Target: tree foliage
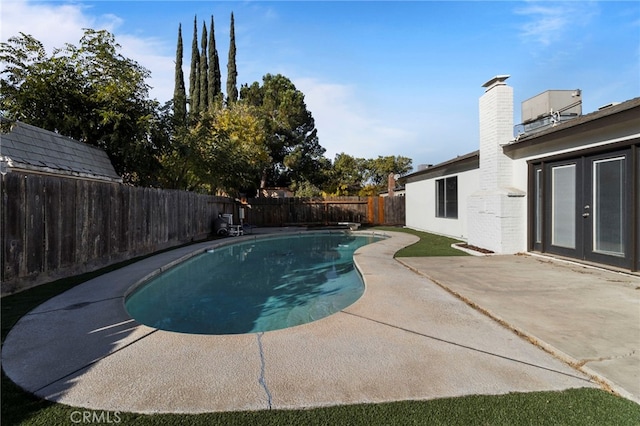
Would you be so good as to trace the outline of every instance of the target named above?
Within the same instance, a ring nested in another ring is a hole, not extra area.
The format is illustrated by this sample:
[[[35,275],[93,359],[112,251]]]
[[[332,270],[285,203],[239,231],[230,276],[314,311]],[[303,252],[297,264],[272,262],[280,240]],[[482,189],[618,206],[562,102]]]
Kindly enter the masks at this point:
[[[183,45],[181,25],[179,25],[177,46],[176,50],[175,71],[175,78],[173,100],[173,115],[176,127],[185,127],[187,122],[186,91],[182,66],[183,66]]]
[[[209,75],[208,80],[209,88],[208,86],[209,108],[212,111],[215,107],[216,103],[222,100],[221,95],[221,76],[218,53],[216,47],[214,29],[214,19],[212,15],[211,17],[209,35],[209,49],[208,53],[209,57]]]
[[[197,34],[197,15],[194,19],[192,46],[189,83],[189,110],[191,115],[196,115],[198,111],[200,103],[200,82],[199,78],[200,64],[200,55],[198,47]]]
[[[219,194],[237,195],[241,192],[257,190],[255,183],[259,178],[261,171],[270,160],[264,142],[264,132],[260,121],[250,107],[238,103],[227,107],[220,107],[202,114],[197,124],[188,130],[182,139],[185,143],[178,145],[180,152],[176,152],[166,158],[166,162],[175,172],[176,182],[189,185],[193,189]]]
[[[206,25],[203,21],[201,43],[200,65],[199,76],[199,84],[200,88],[199,93],[200,94],[198,111],[206,111],[209,107],[209,85],[208,78],[209,74],[208,55],[208,51],[207,44],[208,42]]]
[[[221,91],[220,64],[215,44],[213,15],[209,30],[203,23],[199,50],[196,16],[194,22],[188,97],[183,72],[183,51],[182,28],[179,24],[176,50],[174,95],[172,101],[160,106],[157,101],[149,99],[149,87],[145,82],[151,73],[136,62],[122,55],[113,35],[106,31],[86,30],[78,46],[68,44],[47,55],[42,43],[29,35],[21,34],[0,45],[0,60],[3,65],[0,82],[0,109],[9,119],[17,119],[105,149],[117,171],[127,183],[232,195],[243,193],[251,196],[263,187],[288,186],[299,196],[336,195],[373,195],[385,189],[389,173],[404,175],[411,170],[411,159],[399,156],[380,157],[373,159],[356,158],[341,152],[332,162],[324,156],[325,150],[320,144],[314,119],[305,102],[304,94],[284,75],[265,74],[261,82],[241,85],[239,94],[236,85],[234,15],[231,19],[226,101]]]
[[[330,174],[329,182],[326,187],[326,192],[332,195],[338,196],[353,195],[357,195],[363,186],[365,179],[365,166],[366,160],[361,158],[356,158],[344,153],[336,154]]]
[[[227,102],[232,103],[236,102],[238,98],[237,80],[236,55],[235,30],[234,16],[232,11],[231,15],[230,26],[230,43],[227,68]]]
[[[339,196],[354,195],[367,196],[376,195],[387,188],[389,174],[405,175],[412,170],[412,160],[402,156],[380,156],[374,159],[357,158],[344,153],[336,154],[328,182],[325,188],[328,194]]]
[[[275,75],[268,74],[263,77],[262,87],[257,81],[250,86],[244,84],[241,89],[241,101],[256,108],[264,125],[266,133],[266,142],[272,162],[263,172],[260,187],[289,185],[293,181],[299,182],[307,180],[314,184],[321,184],[324,176],[320,171],[328,164],[322,160],[325,150],[320,146],[314,120],[304,101],[304,96],[289,79],[279,74]]]
[[[78,47],[68,44],[47,56],[42,44],[30,35],[22,34],[0,45],[0,60],[7,65],[2,72],[0,102],[1,109],[8,117],[63,134],[73,138],[105,149],[118,173],[128,182],[146,185],[152,178],[155,154],[159,148],[150,137],[158,123],[155,116],[157,102],[148,99],[149,88],[145,81],[151,74],[143,66],[119,53],[120,47],[110,32],[86,29]]]

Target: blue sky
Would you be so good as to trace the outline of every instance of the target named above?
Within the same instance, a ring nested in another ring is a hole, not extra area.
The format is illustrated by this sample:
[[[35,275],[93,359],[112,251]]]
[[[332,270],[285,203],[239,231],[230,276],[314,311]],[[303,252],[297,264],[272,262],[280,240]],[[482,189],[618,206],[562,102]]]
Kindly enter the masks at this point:
[[[307,106],[316,120],[320,142],[331,160],[341,151],[357,157],[374,158],[380,155],[402,155],[412,158],[414,165],[440,162],[478,149],[478,98],[483,94],[482,84],[497,74],[509,74],[515,97],[514,124],[520,123],[520,102],[549,89],[582,89],[584,114],[605,104],[640,97],[640,1],[492,1],[412,1],[408,2],[356,1],[226,1],[50,1],[2,0],[0,38],[4,41],[21,31],[37,37],[49,50],[69,42],[77,45],[83,28],[106,29],[115,34],[124,54],[152,71],[152,96],[162,102],[171,98],[178,23],[183,25],[185,78],[189,76],[190,50],[194,15],[198,15],[198,31],[214,15],[216,40],[225,87],[230,15],[234,11],[239,84],[261,81],[265,73],[280,73],[290,78],[305,95]]]

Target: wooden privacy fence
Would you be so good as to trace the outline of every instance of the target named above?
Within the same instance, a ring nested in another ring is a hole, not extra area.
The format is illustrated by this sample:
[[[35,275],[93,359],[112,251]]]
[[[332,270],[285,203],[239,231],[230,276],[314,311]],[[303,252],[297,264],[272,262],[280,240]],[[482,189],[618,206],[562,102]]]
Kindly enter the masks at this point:
[[[257,226],[315,225],[334,225],[340,222],[353,222],[372,225],[405,225],[405,202],[404,197],[328,197],[319,199],[309,198],[256,198],[247,200],[252,207],[245,210],[245,223]]]
[[[233,199],[179,191],[132,187],[126,185],[31,174],[10,173],[2,177],[2,222],[0,228],[2,235],[2,295],[55,279],[80,273],[194,240],[204,239],[213,232],[213,222],[219,213],[233,213],[237,219],[237,206]]]
[[[239,219],[238,205],[233,199],[180,191],[133,187],[119,184],[42,175],[12,172],[2,176],[2,196],[0,232],[2,239],[1,263],[2,295],[7,294],[53,280],[89,271],[131,258],[207,237],[213,233],[213,223],[219,214],[232,213],[237,224]],[[335,197],[319,199],[297,198],[260,198],[248,200],[253,208],[245,210],[245,223],[257,226],[313,225],[334,225],[339,222],[397,225],[404,224],[405,212],[404,197]]]

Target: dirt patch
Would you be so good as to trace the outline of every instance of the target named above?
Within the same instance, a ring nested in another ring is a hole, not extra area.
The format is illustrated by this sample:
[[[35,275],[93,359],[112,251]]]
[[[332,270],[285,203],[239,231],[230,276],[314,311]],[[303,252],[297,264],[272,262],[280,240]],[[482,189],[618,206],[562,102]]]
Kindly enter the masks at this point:
[[[462,244],[456,244],[456,246],[475,251],[485,254],[494,254],[494,252],[490,250],[475,246],[464,243],[460,243]]]

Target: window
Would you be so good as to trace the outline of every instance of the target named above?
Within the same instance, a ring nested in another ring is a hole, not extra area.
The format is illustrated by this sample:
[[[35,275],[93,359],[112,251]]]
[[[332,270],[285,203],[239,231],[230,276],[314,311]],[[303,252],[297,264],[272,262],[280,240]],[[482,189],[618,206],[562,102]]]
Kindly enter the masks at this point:
[[[457,176],[436,180],[436,217],[451,218],[458,218],[457,182]]]

